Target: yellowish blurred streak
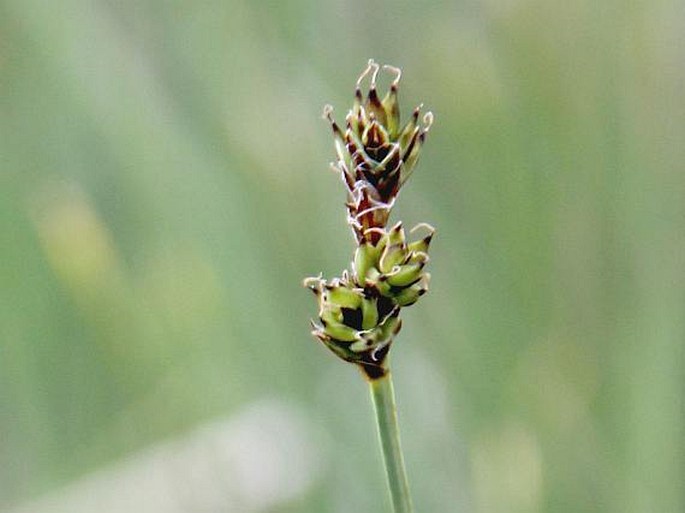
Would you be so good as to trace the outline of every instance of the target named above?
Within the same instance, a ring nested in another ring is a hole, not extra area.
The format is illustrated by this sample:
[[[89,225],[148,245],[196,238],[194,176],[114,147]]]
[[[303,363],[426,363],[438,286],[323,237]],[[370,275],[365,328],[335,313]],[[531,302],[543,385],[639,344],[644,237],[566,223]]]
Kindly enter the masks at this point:
[[[34,203],[34,219],[41,243],[49,264],[59,278],[67,287],[79,305],[86,306],[88,302],[111,292],[111,286],[119,290],[124,283],[119,259],[110,233],[83,192],[77,188],[60,185],[42,192]]]

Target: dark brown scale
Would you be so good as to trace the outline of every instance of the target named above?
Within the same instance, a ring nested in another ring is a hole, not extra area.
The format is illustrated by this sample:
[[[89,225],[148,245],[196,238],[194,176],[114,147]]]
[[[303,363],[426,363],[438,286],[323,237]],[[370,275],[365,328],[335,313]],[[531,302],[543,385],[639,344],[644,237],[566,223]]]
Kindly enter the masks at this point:
[[[387,157],[392,148],[392,144],[388,143],[385,143],[379,146],[366,146],[365,151],[371,158],[377,162],[380,162]]]
[[[399,171],[402,163],[399,152],[395,152],[387,163],[382,166],[378,166],[373,169],[373,174],[369,173],[364,173],[364,177],[376,187],[382,200],[387,202],[398,189]],[[367,152],[372,159],[380,161],[384,160],[392,150],[394,145],[390,143],[387,143],[376,149],[368,149]]]
[[[345,184],[347,188],[349,193],[354,189],[355,181],[354,177],[349,172],[346,167],[343,171],[343,176]]]
[[[356,173],[356,168],[363,164],[369,165],[366,161],[363,149],[359,148],[351,137],[347,133],[345,139],[346,145],[346,149],[351,158],[352,161],[355,166],[355,175]]]
[[[348,326],[356,330],[362,330],[362,321],[363,317],[361,309],[354,309],[342,307],[341,310],[343,317],[343,323]]]
[[[358,217],[359,222],[362,226],[362,230],[365,231],[372,227],[376,226],[374,218],[374,212],[369,212]]]
[[[364,169],[360,169],[363,179],[365,180],[375,187],[378,185],[378,175],[374,174],[372,170],[368,168],[362,168]]]
[[[401,166],[402,162],[400,152],[396,151],[390,159],[385,165],[385,175],[391,175],[398,172]],[[393,146],[392,144],[387,144],[387,152],[384,158],[388,156],[387,155],[391,150]]]
[[[367,151],[369,150],[378,148],[387,143],[386,139],[379,126],[375,121],[370,127],[367,133],[367,140],[365,144],[365,148]]]
[[[418,137],[418,133],[414,133],[414,134],[411,139],[410,142],[405,150],[404,154],[402,156],[402,160],[405,161],[410,154],[413,149]]]
[[[353,167],[352,173],[355,177],[356,180],[365,180],[365,174],[370,172],[373,167],[374,163],[372,163],[363,150],[357,150],[351,154],[351,159]]]
[[[380,99],[378,98],[377,91],[375,87],[371,87],[368,94],[368,99],[369,105],[373,106],[374,110],[374,111],[378,111],[382,110],[382,105]]]
[[[420,276],[417,279],[405,286],[391,286],[389,292],[391,296],[399,294],[402,291],[407,288],[408,288],[417,283],[424,277]]]
[[[387,117],[385,111],[379,98],[375,87],[371,87],[368,94],[368,100],[367,104],[370,110],[383,125],[387,125]]]
[[[365,210],[371,207],[371,198],[369,194],[368,186],[360,190],[360,196],[356,206],[360,212],[361,211]]]
[[[398,191],[399,187],[399,174],[395,174],[379,184],[378,188],[379,194],[383,201],[387,201],[396,195]]]
[[[334,134],[334,135],[338,135],[341,138],[343,138],[343,134],[336,122],[333,120],[331,120],[331,127]]]
[[[359,149],[356,144],[351,137],[347,134],[346,133],[345,142],[346,149],[349,155],[353,158],[355,154],[359,152]]]
[[[390,314],[395,306],[393,300],[387,297],[380,296],[377,301],[377,306],[378,314],[381,319]]]
[[[371,381],[382,378],[389,372],[385,365],[385,360],[390,349],[391,343],[388,343],[387,345],[377,350],[371,350],[364,352],[358,362],[357,362],[365,376]]]
[[[414,110],[412,114],[413,122],[415,125],[418,121],[418,120],[420,113],[420,106],[417,106]]]
[[[372,164],[367,161],[366,157],[362,151],[358,150],[351,154],[353,164],[355,165],[354,173],[356,180],[368,179],[374,175],[371,172]],[[375,183],[375,177],[374,179],[372,183]]]
[[[357,120],[358,129],[357,130],[357,135],[360,136],[363,132],[365,128],[365,125],[364,116],[361,108],[358,113]]]
[[[369,233],[365,233],[369,228],[378,227],[384,227],[387,223],[389,213],[388,209],[374,209],[360,215],[360,213],[373,208],[372,196],[378,199],[378,193],[371,185],[367,184],[367,186],[359,191],[354,197],[352,202],[348,203],[348,211],[351,218],[354,219],[359,226],[353,224],[353,230],[358,243],[367,240],[373,244],[377,244],[382,235],[374,231]]]

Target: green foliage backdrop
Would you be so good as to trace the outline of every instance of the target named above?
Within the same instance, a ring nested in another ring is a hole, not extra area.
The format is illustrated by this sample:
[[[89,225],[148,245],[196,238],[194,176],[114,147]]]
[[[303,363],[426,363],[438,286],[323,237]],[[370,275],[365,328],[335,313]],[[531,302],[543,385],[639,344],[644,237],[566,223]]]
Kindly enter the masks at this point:
[[[685,10],[681,1],[510,0],[411,2],[313,1],[0,0],[0,511],[58,491],[164,440],[173,440],[216,418],[229,418],[264,397],[293,406],[322,440],[310,443],[322,462],[312,484],[296,496],[260,512],[371,512],[388,505],[365,384],[352,366],[344,366],[311,339],[307,322],[316,306],[300,279],[319,272],[335,276],[348,262],[353,242],[344,221],[343,187],[326,166],[334,154],[328,126],[320,118],[322,104],[331,102],[342,115],[351,101],[354,81],[369,57],[404,68],[400,102],[406,111],[422,100],[437,118],[420,162],[393,215],[409,225],[426,220],[438,228],[431,252],[432,289],[421,304],[407,312],[393,358],[407,464],[419,512],[675,512],[685,510],[684,346],[685,334]]]

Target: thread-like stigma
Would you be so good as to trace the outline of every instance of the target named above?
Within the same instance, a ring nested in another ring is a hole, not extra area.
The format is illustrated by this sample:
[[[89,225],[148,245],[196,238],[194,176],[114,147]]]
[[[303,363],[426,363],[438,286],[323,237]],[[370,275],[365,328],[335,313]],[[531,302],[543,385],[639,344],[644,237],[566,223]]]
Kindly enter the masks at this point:
[[[373,71],[370,82],[370,89],[375,89],[376,87],[376,82],[377,78],[380,68],[380,66],[371,59],[369,62],[369,66],[372,67]]]
[[[383,69],[395,74],[395,78],[393,80],[390,87],[395,89],[398,87],[401,77],[402,73],[401,69],[390,65],[385,65],[384,64]]]
[[[434,116],[432,112],[428,111],[429,112],[426,112],[423,118],[424,127],[423,131],[424,133],[428,133],[433,124],[434,120]]]
[[[421,229],[425,229],[429,231],[431,235],[435,232],[435,228],[431,225],[427,223],[423,222],[416,224],[410,231],[410,235],[417,231]]]
[[[356,88],[359,89],[361,88],[361,83],[364,79],[374,68],[377,70],[378,66],[373,59],[369,59],[367,66],[367,67],[362,73],[359,77],[356,83]]]

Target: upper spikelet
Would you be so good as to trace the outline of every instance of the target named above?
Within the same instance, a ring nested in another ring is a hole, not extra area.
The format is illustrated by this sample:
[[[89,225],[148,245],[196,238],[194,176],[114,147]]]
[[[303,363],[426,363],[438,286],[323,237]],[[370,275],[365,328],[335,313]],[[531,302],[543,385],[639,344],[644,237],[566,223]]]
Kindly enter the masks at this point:
[[[359,243],[364,240],[366,231],[370,228],[386,226],[392,208],[399,191],[411,174],[417,162],[427,134],[433,122],[433,113],[427,112],[419,122],[421,105],[414,109],[409,120],[402,126],[400,122],[400,111],[398,101],[398,88],[402,70],[391,66],[382,67],[394,75],[388,91],[381,101],[377,92],[377,78],[381,67],[371,59],[367,67],[358,79],[355,90],[354,102],[345,119],[345,127],[343,131],[332,116],[333,109],[330,105],[324,106],[324,117],[330,121],[335,141],[337,159],[332,165],[341,175],[348,194],[348,220]],[[367,96],[362,95],[362,83],[370,76]]]

